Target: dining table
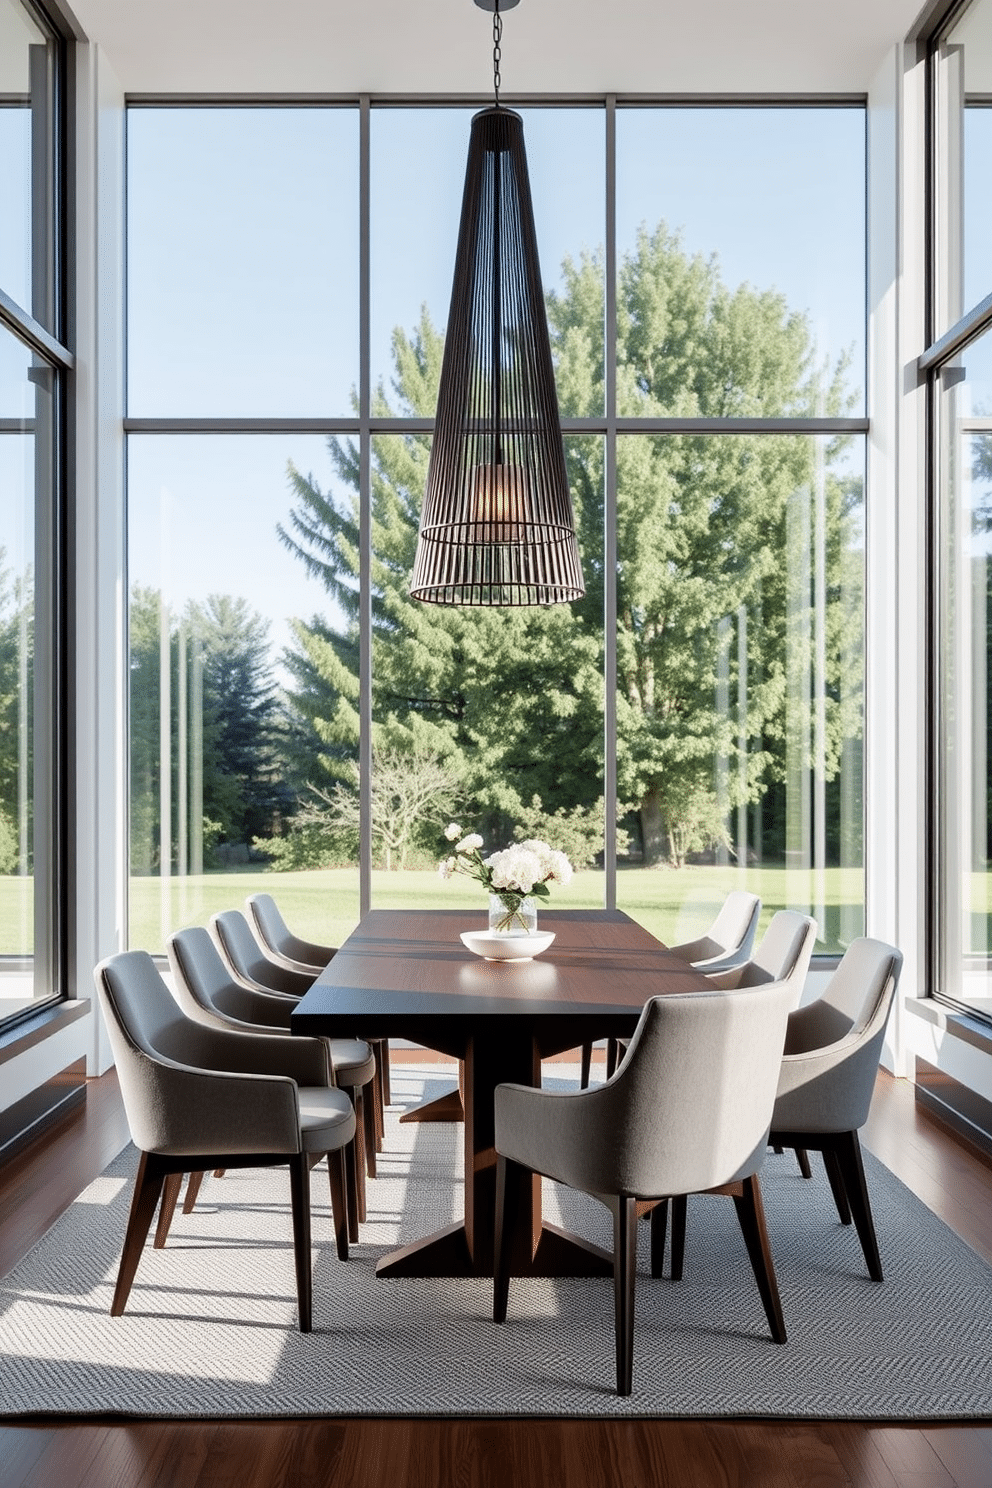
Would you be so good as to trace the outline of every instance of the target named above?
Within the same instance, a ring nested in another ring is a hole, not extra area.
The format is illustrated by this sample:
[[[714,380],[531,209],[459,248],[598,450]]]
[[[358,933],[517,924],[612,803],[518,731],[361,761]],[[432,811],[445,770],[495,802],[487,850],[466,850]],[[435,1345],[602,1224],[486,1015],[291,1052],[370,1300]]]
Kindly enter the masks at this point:
[[[366,914],[292,1012],[293,1034],[408,1040],[462,1061],[461,1103],[464,1113],[464,1217],[386,1255],[376,1263],[379,1277],[433,1277],[493,1274],[496,1194],[495,1089],[503,1081],[540,1086],[542,1060],[603,1037],[630,1038],[648,998],[706,989],[708,981],[624,912],[616,909],[542,909],[540,929],[555,933],[552,945],[532,960],[485,960],[467,950],[460,932],[480,929],[480,916],[472,910],[424,909],[375,909]],[[612,1274],[610,1253],[543,1220],[540,1176],[534,1175],[524,1193],[510,1250],[513,1275],[550,1276]]]

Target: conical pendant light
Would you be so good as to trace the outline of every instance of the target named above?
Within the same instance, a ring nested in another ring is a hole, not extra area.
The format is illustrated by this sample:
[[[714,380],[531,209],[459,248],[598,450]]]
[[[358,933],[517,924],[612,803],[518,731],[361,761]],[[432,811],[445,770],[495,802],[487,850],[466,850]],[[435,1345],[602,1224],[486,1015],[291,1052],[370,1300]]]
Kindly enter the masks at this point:
[[[441,604],[490,607],[548,605],[583,597],[584,589],[570,501],[520,115],[499,105],[499,0],[475,0],[483,9],[494,10],[496,103],[473,117],[452,293],[441,373],[435,429],[410,594],[416,599]]]

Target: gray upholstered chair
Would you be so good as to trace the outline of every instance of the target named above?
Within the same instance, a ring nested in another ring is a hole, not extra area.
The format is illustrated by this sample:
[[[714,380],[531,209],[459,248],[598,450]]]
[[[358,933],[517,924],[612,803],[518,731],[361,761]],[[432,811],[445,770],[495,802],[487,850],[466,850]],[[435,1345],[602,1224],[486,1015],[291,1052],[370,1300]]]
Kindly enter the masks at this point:
[[[702,968],[714,986],[726,990],[748,989],[772,982],[789,984],[793,992],[793,1008],[799,1005],[817,935],[817,923],[813,917],[790,910],[780,910],[773,915],[757,948],[751,958],[730,969],[708,971]]]
[[[301,971],[269,958],[253,933],[244,915],[238,910],[230,910],[211,916],[210,932],[222,957],[234,979],[258,991],[274,992],[297,1000],[304,996],[319,975],[319,971]]]
[[[902,956],[897,949],[878,940],[863,938],[852,941],[821,997],[790,1015],[772,1120],[771,1141],[777,1146],[821,1151],[841,1221],[849,1225],[852,1213],[871,1278],[880,1282],[883,1276],[864,1172],[858,1131],[867,1120],[886,1028],[901,970]]]
[[[729,893],[711,926],[703,936],[670,947],[672,952],[706,974],[732,968],[748,960],[751,954],[761,909],[761,899],[756,895],[740,889]]]
[[[166,943],[178,1001],[193,1019],[254,1032],[269,1032],[288,1037],[295,1001],[287,996],[257,990],[234,981],[207,929],[195,927],[175,932]],[[358,1240],[358,1224],[366,1218],[365,1167],[373,1178],[377,1172],[373,1121],[367,1121],[363,1091],[374,1078],[375,1060],[368,1043],[357,1039],[331,1038],[324,1040],[330,1057],[334,1084],[345,1090],[355,1107],[357,1126],[355,1142],[348,1147],[349,1239]],[[192,1174],[184,1206],[186,1213],[192,1208],[201,1176]],[[357,1144],[364,1144],[365,1162],[358,1159]]]
[[[342,1260],[348,1255],[344,1153],[355,1132],[355,1112],[346,1094],[333,1088],[326,1047],[320,1039],[282,1037],[223,1029],[193,1020],[182,1011],[146,952],[134,951],[106,959],[95,970],[96,985],[115,1058],[131,1137],[141,1154],[111,1313],[118,1317],[124,1311],[151,1221],[167,1178],[215,1167],[289,1165],[300,1331],[311,1330],[312,1301],[309,1166],[327,1154],[337,1251]]]
[[[291,932],[272,896],[266,893],[256,893],[246,898],[246,907],[251,928],[270,959],[315,977],[323,970],[336,953],[336,948],[302,939]]]
[[[319,975],[336,953],[336,948],[299,938],[289,929],[273,897],[266,893],[256,893],[246,899],[247,917],[254,936],[269,959],[293,971],[307,973],[313,978]],[[374,1084],[377,1145],[381,1145],[385,1106],[391,1103],[389,1052],[388,1039],[370,1039],[376,1054],[376,1074]]]
[[[751,953],[761,909],[761,900],[757,895],[743,890],[730,891],[707,932],[703,936],[669,947],[672,952],[705,974],[731,969],[747,961]],[[582,1046],[580,1081],[583,1088],[588,1086],[591,1068],[591,1043]],[[607,1041],[606,1072],[608,1078],[613,1072],[617,1063],[619,1047],[617,1039]]]
[[[617,1392],[631,1393],[637,1201],[666,1200],[675,1195],[729,1185],[772,1334],[780,1344],[786,1335],[765,1228],[757,1174],[765,1153],[791,998],[790,985],[776,982],[746,994],[715,991],[652,998],[646,1005],[621,1065],[608,1082],[576,1093],[551,1092],[513,1084],[496,1087],[495,1142],[497,1157],[496,1263],[494,1286],[494,1321],[506,1320],[511,1245],[521,1185],[535,1172],[596,1196],[613,1214]],[[652,1233],[652,1271],[659,1270],[656,1237]]]

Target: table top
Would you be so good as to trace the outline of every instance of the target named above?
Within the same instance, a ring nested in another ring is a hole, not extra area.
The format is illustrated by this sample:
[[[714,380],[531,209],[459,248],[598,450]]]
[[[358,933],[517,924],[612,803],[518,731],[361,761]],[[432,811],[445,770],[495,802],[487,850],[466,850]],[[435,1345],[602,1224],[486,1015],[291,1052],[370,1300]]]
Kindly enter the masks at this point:
[[[365,916],[294,1011],[291,1028],[299,1034],[354,1031],[365,1037],[403,1036],[445,1052],[458,1053],[469,1030],[477,1029],[481,1021],[497,1020],[500,1034],[509,1034],[514,1023],[522,1025],[549,1048],[564,1038],[629,1036],[648,998],[708,988],[707,978],[684,963],[626,914],[617,910],[542,910],[539,928],[556,933],[554,944],[531,962],[488,962],[471,954],[458,939],[461,931],[484,928],[484,910],[374,910]]]

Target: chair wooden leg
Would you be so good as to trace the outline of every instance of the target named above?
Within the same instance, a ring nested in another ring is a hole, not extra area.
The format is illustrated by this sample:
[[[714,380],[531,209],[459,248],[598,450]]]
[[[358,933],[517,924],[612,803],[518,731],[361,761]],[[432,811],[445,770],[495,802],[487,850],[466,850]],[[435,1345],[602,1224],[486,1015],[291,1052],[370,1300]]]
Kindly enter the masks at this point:
[[[671,1278],[675,1281],[681,1280],[683,1276],[687,1219],[687,1196],[679,1195],[672,1198],[671,1243]]]
[[[175,1210],[182,1183],[182,1172],[169,1174],[164,1180],[158,1221],[153,1242],[154,1249],[164,1248]]]
[[[795,1153],[802,1177],[807,1180],[811,1180],[812,1174],[807,1149],[795,1148]]]
[[[636,1199],[618,1195],[614,1212],[614,1274],[616,1353],[616,1383],[618,1396],[629,1396],[632,1389],[633,1334],[636,1267],[637,1216]]]
[[[349,1092],[356,1115],[356,1128],[352,1143],[355,1151],[355,1168],[357,1195],[357,1218],[360,1223],[365,1223],[367,1216],[367,1198],[366,1185],[367,1151],[365,1147],[364,1129],[366,1114],[363,1089],[359,1087],[353,1087]]]
[[[361,1101],[361,1123],[360,1141],[364,1149],[366,1173],[369,1178],[375,1179],[377,1175],[377,1156],[375,1136],[373,1106],[375,1098],[374,1088],[366,1087],[360,1091]]]
[[[202,1171],[189,1173],[182,1209],[183,1215],[192,1213],[205,1175]]]
[[[510,1255],[512,1239],[516,1229],[521,1183],[526,1180],[526,1170],[505,1158],[502,1154],[497,1154],[495,1219],[493,1319],[497,1324],[505,1322],[507,1313],[510,1272]]]
[[[668,1216],[669,1200],[663,1199],[650,1212],[650,1242],[651,1274],[653,1278],[661,1278],[664,1273],[664,1261]]]
[[[580,1088],[584,1089],[588,1088],[590,1082],[592,1049],[592,1042],[582,1043],[580,1050]]]
[[[364,1173],[363,1159],[359,1157],[356,1144],[357,1133],[344,1149],[345,1155],[347,1194],[347,1215],[349,1240],[353,1243],[357,1243],[359,1238],[359,1217],[361,1209],[360,1188],[360,1174]]]
[[[142,1251],[163,1186],[166,1175],[164,1170],[152,1155],[141,1153],[124,1241],[117,1281],[110,1311],[112,1316],[123,1315]]]
[[[883,1275],[866,1183],[858,1134],[854,1131],[841,1135],[836,1141],[835,1150],[846,1193],[871,1278],[877,1282],[882,1282]]]
[[[374,1144],[377,1152],[382,1148],[384,1128],[384,1107],[381,1064],[381,1041],[374,1041],[376,1067],[373,1079],[372,1119]]]
[[[381,1068],[381,1086],[384,1107],[392,1104],[391,1097],[390,1064],[389,1043],[387,1037],[380,1040],[380,1048],[381,1058],[378,1062]]]
[[[299,1328],[302,1333],[309,1333],[312,1329],[312,1275],[309,1183],[309,1154],[304,1152],[291,1155],[289,1159],[294,1245],[294,1255],[298,1300]]]
[[[346,1165],[344,1149],[338,1149],[327,1154],[332,1213],[338,1257],[342,1260],[347,1260],[349,1255],[349,1245]]]
[[[606,1059],[606,1078],[610,1079],[615,1072],[619,1061],[619,1046],[617,1038],[610,1038],[607,1040]]]
[[[763,1206],[757,1174],[743,1180],[741,1196],[734,1195],[734,1203],[773,1339],[783,1345],[787,1338],[765,1222]]]
[[[841,1223],[845,1225],[850,1225],[852,1220],[851,1212],[844,1184],[844,1179],[836,1154],[832,1148],[825,1148],[823,1155],[825,1166],[835,1203]]]

